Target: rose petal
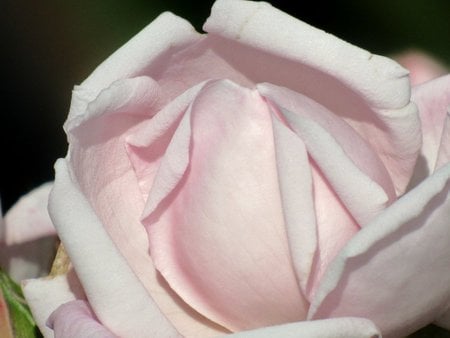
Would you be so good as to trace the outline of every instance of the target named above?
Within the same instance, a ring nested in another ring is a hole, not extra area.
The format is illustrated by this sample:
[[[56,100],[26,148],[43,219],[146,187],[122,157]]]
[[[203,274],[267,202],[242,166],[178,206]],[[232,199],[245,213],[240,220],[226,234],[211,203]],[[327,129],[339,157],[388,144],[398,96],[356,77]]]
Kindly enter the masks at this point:
[[[438,77],[446,74],[448,71],[445,67],[434,58],[427,54],[419,50],[411,50],[395,56],[394,55],[394,59],[399,62],[402,66],[406,68],[410,71],[410,75],[411,83],[414,86],[428,81]]]
[[[51,278],[32,279],[23,281],[22,284],[22,289],[27,302],[30,308],[34,318],[40,330],[46,338],[54,337],[54,332],[46,324],[48,319],[52,312],[62,304],[77,299],[85,299],[84,292],[73,270],[69,270],[67,274],[61,275]]]
[[[436,161],[436,168],[440,168],[441,167],[450,161],[450,110],[449,110],[446,117],[444,125],[443,134],[441,139],[441,143],[439,148],[438,157]]]
[[[56,228],[86,293],[88,300],[101,322],[117,335],[124,337],[136,337],[144,334],[153,335],[178,336],[177,332],[160,311],[124,258],[117,249],[100,222],[88,202],[73,183],[68,167],[64,160],[59,160],[56,164],[56,178],[49,202],[49,211]]]
[[[307,299],[311,300],[321,278],[329,263],[354,234],[358,231],[359,227],[348,211],[318,168],[314,161],[303,158],[304,163],[295,163],[302,160],[301,151],[305,146],[299,137],[287,127],[274,118],[274,132],[278,174],[290,249],[299,282]]]
[[[176,292],[203,315],[232,330],[257,327],[301,319],[305,313],[307,305],[300,292],[292,269],[279,197],[270,113],[264,101],[257,92],[240,87],[229,81],[220,81],[208,84],[195,99],[180,126],[180,138],[175,134],[169,149],[164,171],[163,163],[154,183],[155,187],[172,180],[178,180],[178,186],[161,200],[157,208],[147,206],[144,221],[149,234],[151,254],[158,269]],[[187,155],[188,169],[181,175]],[[192,131],[187,118],[190,112]],[[148,197],[151,204],[153,190]]]
[[[277,170],[281,196],[283,214],[286,225],[287,236],[294,267],[296,271],[298,280],[304,294],[307,292],[307,285],[313,266],[314,255],[317,247],[316,218],[314,211],[313,188],[313,181],[308,157],[305,146],[298,136],[288,128],[276,117],[272,117]]]
[[[86,106],[90,101],[94,100],[97,96],[104,88],[108,88],[112,83],[118,80],[144,75],[151,76],[151,74],[159,71],[160,65],[164,60],[169,60],[171,55],[200,39],[200,35],[196,32],[190,23],[183,19],[167,12],[162,14],[124,45],[115,52],[106,60],[83,82],[81,86],[75,87],[73,94],[69,116],[69,120],[84,113]]]
[[[349,243],[330,266],[311,306],[308,318],[313,319],[347,316],[356,316],[369,318],[381,329],[384,337],[397,337],[406,335],[433,321],[448,305],[450,290],[450,276],[447,271],[450,263],[448,216],[450,212],[449,190],[450,186],[450,166],[448,164],[392,205],[369,225],[361,230]]]
[[[293,338],[301,337],[306,338],[381,338],[381,334],[374,324],[370,320],[362,318],[347,318],[336,318],[321,320],[299,322],[270,327],[263,328],[250,331],[245,331],[229,335],[230,337],[241,338],[270,338],[274,337]]]
[[[47,275],[50,269],[52,261],[55,255],[57,242],[56,236],[50,236],[23,243],[9,246],[0,246],[0,266],[17,282],[30,278],[41,277]]]
[[[221,57],[225,58],[240,72],[255,82],[268,82],[290,88],[295,91],[304,94],[325,106],[331,111],[345,118],[376,149],[391,176],[399,194],[404,190],[411,176],[420,144],[420,125],[415,106],[409,104],[410,94],[408,72],[390,59],[375,55],[338,39],[331,35],[310,26],[262,2],[219,0],[213,6],[211,16],[203,27],[211,36],[224,39]],[[239,42],[230,47],[230,40]],[[254,53],[248,52],[253,47]]]
[[[139,130],[141,123],[154,114],[160,107],[160,98],[161,90],[151,78],[141,76],[137,78],[117,81],[109,88],[101,92],[97,99],[89,103],[87,111],[67,122],[70,141],[69,157],[75,179],[113,241],[132,269],[166,315],[181,334],[185,336],[210,336],[225,332],[218,328],[195,312],[176,295],[161,279],[158,275],[149,256],[147,234],[139,219],[143,209],[145,196],[141,194],[135,171],[130,162],[126,147],[128,136]]]
[[[87,302],[80,300],[75,300],[64,304],[54,311],[48,321],[49,326],[53,328],[56,337],[60,337],[83,338],[87,337],[106,338],[113,338],[118,336],[115,335],[100,323],[97,320],[92,310],[89,306]]]
[[[450,105],[450,74],[417,86],[413,88],[412,99],[417,105],[419,109],[423,136],[423,142],[421,150],[421,154],[426,162],[426,172],[422,173],[423,178],[427,176],[437,168],[436,163],[440,150],[441,140],[444,138],[448,139],[450,131],[447,127],[444,134],[444,127]],[[450,160],[450,155],[446,160],[442,159],[440,163],[445,163]]]
[[[334,189],[362,227],[371,220],[378,210],[384,209],[385,205],[396,198],[392,180],[378,156],[362,137],[344,121],[322,106],[304,95],[292,91],[288,89],[268,84],[260,84],[257,88],[275,107],[304,141],[309,152],[331,183]],[[361,180],[370,180],[365,184],[356,184],[357,177]],[[333,140],[328,143],[323,138],[328,133]],[[315,128],[316,123],[321,132],[316,133],[308,128]],[[311,126],[303,125],[309,121],[313,122]],[[345,179],[351,179],[354,184],[349,184]],[[356,170],[358,174],[349,174]],[[346,162],[348,169],[343,168]],[[323,133],[323,137],[318,136]],[[361,196],[365,193],[366,197]],[[338,154],[342,154],[339,158]]]
[[[6,214],[3,223],[4,230],[0,232],[2,236],[1,240],[8,245],[18,244],[44,237],[57,234],[53,226],[47,211],[48,196],[52,187],[52,183],[48,182],[34,189],[30,192],[19,199],[17,203],[13,205]]]
[[[161,163],[162,158],[184,113],[193,99],[205,84],[203,83],[191,88],[171,102],[160,111],[151,119],[143,121],[135,131],[127,137],[127,147],[128,155],[135,171],[144,200],[147,200],[148,194],[153,184],[154,178]]]

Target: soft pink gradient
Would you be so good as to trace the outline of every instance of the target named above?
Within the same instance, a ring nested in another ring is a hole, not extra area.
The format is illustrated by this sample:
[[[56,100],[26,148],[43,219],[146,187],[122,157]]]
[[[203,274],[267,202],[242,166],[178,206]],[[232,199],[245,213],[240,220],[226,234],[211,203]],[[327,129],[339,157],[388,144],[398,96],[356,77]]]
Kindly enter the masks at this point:
[[[446,67],[440,62],[428,54],[419,50],[410,50],[394,56],[392,57],[399,63],[410,71],[410,80],[412,85],[415,86],[426,82],[446,74],[448,73],[448,67]]]
[[[446,224],[449,171],[447,142],[450,126],[442,111],[448,95],[448,80],[434,81],[433,90],[416,90],[412,100],[408,71],[391,60],[360,49],[278,11],[266,3],[235,0],[217,0],[204,27],[207,34],[196,33],[187,21],[165,12],[94,71],[75,91],[65,128],[69,141],[68,156],[56,162],[56,177],[49,203],[50,216],[70,257],[81,293],[74,293],[66,279],[33,280],[25,283],[25,294],[42,329],[50,338],[54,332],[44,326],[49,316],[55,334],[82,335],[90,330],[123,337],[209,337],[232,333],[242,337],[301,336],[310,337],[365,337],[406,335],[434,320],[445,326],[449,304],[448,273],[450,238]],[[418,156],[434,166],[425,176],[416,165]],[[56,295],[41,293],[58,284]],[[413,189],[410,181],[413,174],[419,185]],[[70,319],[75,317],[81,326],[71,325]],[[433,127],[443,131],[436,139]],[[425,287],[431,291],[416,297]]]

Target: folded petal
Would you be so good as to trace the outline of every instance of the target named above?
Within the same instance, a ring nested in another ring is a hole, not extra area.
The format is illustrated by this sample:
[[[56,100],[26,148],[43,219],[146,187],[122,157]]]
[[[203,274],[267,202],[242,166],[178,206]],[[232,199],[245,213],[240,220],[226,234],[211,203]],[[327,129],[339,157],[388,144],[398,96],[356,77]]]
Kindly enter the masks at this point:
[[[272,116],[275,152],[276,156],[276,163],[281,196],[282,208],[285,222],[288,241],[294,267],[296,271],[297,277],[304,294],[307,294],[307,286],[313,265],[313,261],[317,246],[317,224],[314,209],[313,186],[313,180],[307,153],[305,146],[301,139],[290,129],[285,126],[277,117]]]
[[[135,337],[144,335],[159,336],[178,336],[177,332],[161,312],[147,291],[113,243],[89,203],[81,193],[72,180],[68,167],[64,160],[59,160],[56,165],[56,173],[55,184],[49,202],[49,211],[56,228],[86,293],[87,298],[99,320],[115,334],[124,337]]]
[[[161,164],[161,160],[184,114],[192,101],[204,85],[204,83],[191,88],[168,104],[151,119],[146,120],[141,123],[132,134],[127,137],[127,151],[139,184],[141,192],[145,200],[147,200],[148,194],[153,184],[156,173]]]
[[[422,327],[436,319],[448,306],[448,296],[450,292],[450,276],[447,269],[450,264],[450,228],[448,224],[448,216],[450,212],[450,165],[446,165],[418,186],[388,208],[370,224],[361,230],[348,244],[329,267],[323,279],[310,308],[308,318],[313,319],[348,316],[355,316],[369,318],[379,327],[384,337],[397,337],[406,335]]]
[[[441,167],[450,161],[450,108],[445,119],[445,120],[443,132],[439,149],[438,157],[436,161],[436,168],[440,168]]]
[[[82,84],[74,89],[69,116],[69,119],[83,114],[88,103],[94,99],[104,88],[108,88],[112,83],[118,80],[144,75],[151,76],[160,71],[161,64],[170,59],[171,55],[200,39],[200,35],[196,32],[189,22],[171,13],[166,12],[162,14],[103,62]]]
[[[73,270],[71,270],[67,273],[53,277],[26,280],[22,282],[22,289],[26,300],[30,308],[34,318],[40,330],[45,337],[48,338],[54,337],[54,332],[46,324],[49,317],[59,306],[67,302],[77,299],[85,299],[85,295],[80,283]]]
[[[54,311],[49,319],[48,324],[54,331],[55,337],[60,337],[83,338],[87,337],[106,338],[112,338],[117,337],[97,320],[92,310],[86,301],[79,300],[75,300],[64,304]]]
[[[335,190],[360,225],[363,226],[369,221],[388,203],[396,198],[394,187],[391,178],[376,152],[372,149],[366,140],[344,121],[323,106],[311,99],[299,93],[294,92],[288,89],[268,84],[260,84],[257,88],[262,94],[284,118],[289,126],[302,138],[310,155],[312,156]],[[351,180],[353,184],[349,184],[347,180]]]
[[[232,64],[236,70],[254,82],[268,82],[286,87],[310,97],[345,119],[376,149],[393,180],[398,194],[403,192],[412,174],[420,145],[420,123],[414,105],[410,105],[410,92],[408,71],[390,59],[372,54],[302,22],[262,2],[220,0],[215,2],[211,15],[203,28],[213,37],[220,39],[222,48],[218,54]]]
[[[2,236],[1,240],[8,245],[18,244],[34,240],[40,238],[56,234],[56,232],[53,226],[47,211],[48,197],[53,184],[49,182],[34,189],[30,192],[22,197],[9,209],[4,218],[3,225],[4,229],[0,233]]]
[[[299,322],[264,328],[248,331],[244,331],[229,335],[230,337],[241,338],[270,338],[274,337],[293,338],[301,337],[304,338],[381,338],[381,334],[377,328],[370,320],[362,318],[352,318],[344,317],[342,318],[335,318],[320,320]]]
[[[412,99],[417,105],[419,109],[423,136],[423,142],[421,150],[421,154],[426,164],[424,168],[426,171],[422,176],[428,175],[434,172],[441,145],[441,141],[444,137],[448,141],[450,131],[448,127],[444,128],[450,106],[450,75],[447,75],[413,88]],[[441,164],[446,162],[441,159]],[[444,143],[443,147],[447,147]],[[448,162],[450,157],[447,157]]]
[[[178,181],[175,189],[168,191],[157,208],[147,206],[143,221],[149,234],[151,254],[158,269],[173,289],[199,312],[230,330],[238,330],[300,320],[305,314],[307,305],[299,289],[292,266],[285,230],[277,179],[270,111],[262,98],[257,92],[239,86],[229,81],[211,82],[201,90],[187,113],[191,118],[182,121],[167,151],[164,168],[163,163],[155,179],[154,187],[164,186],[164,182]],[[153,188],[148,203],[152,201]]]

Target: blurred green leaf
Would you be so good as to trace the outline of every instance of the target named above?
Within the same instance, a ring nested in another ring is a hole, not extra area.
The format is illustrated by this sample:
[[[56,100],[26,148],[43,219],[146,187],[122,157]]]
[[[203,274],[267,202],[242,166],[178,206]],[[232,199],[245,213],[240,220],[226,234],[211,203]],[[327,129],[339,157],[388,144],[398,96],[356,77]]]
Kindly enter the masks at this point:
[[[20,286],[15,283],[7,274],[0,270],[0,287],[4,298],[8,307],[11,325],[14,333],[14,337],[19,338],[25,338],[42,337],[39,331],[23,296]]]

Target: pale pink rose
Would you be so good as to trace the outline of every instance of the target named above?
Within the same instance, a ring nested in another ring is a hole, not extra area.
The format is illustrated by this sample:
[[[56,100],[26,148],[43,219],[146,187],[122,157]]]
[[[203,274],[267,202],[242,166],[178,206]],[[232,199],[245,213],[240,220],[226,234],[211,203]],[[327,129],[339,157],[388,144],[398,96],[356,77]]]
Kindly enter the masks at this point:
[[[426,53],[422,52],[418,50],[411,50],[398,55],[394,56],[394,59],[410,71],[410,79],[412,85],[417,85],[428,81],[446,74],[448,73],[448,69],[440,62]]]
[[[436,320],[443,326],[449,326],[450,262],[449,194],[448,125],[442,128],[448,99],[448,78],[441,79],[433,90],[417,90],[415,102],[424,109],[420,117],[411,97],[408,71],[390,59],[372,54],[299,21],[262,2],[218,0],[204,28],[207,34],[199,34],[184,20],[166,12],[98,67],[93,74],[74,90],[71,108],[65,127],[70,144],[67,157],[56,163],[56,177],[49,203],[50,216],[74,266],[66,275],[24,282],[24,292],[41,329],[47,337],[116,337],[209,337],[227,334],[243,337],[393,337],[404,336]],[[405,194],[419,155],[428,160],[427,178]],[[430,136],[434,128],[423,128],[430,145],[422,147],[421,119],[429,117],[441,122],[442,134]],[[430,164],[436,157],[439,165]]]
[[[0,267],[7,272],[14,280],[18,282],[23,279],[48,275],[56,248],[56,233],[47,210],[48,198],[52,185],[51,183],[46,183],[34,189],[23,197],[14,205],[8,211],[1,220],[0,227]]]

